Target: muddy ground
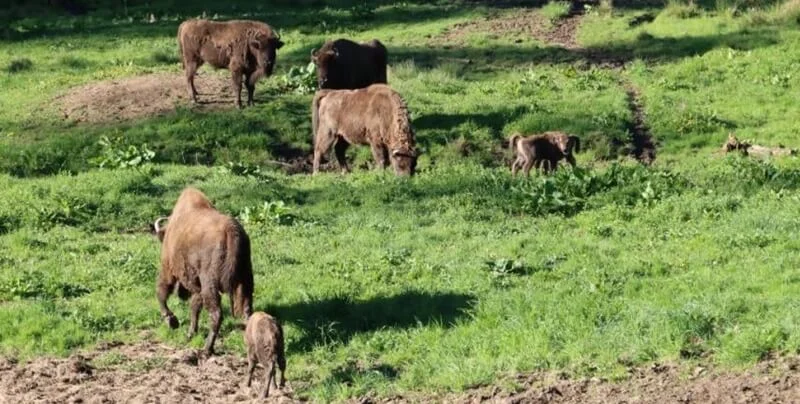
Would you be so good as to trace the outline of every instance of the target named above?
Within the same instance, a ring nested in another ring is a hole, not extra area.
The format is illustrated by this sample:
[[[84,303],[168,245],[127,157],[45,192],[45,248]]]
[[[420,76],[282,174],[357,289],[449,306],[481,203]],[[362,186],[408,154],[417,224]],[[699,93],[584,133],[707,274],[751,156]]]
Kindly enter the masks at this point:
[[[184,403],[217,402],[236,403],[257,402],[257,395],[263,385],[263,369],[258,368],[251,388],[245,387],[246,361],[243,356],[226,354],[204,359],[193,349],[178,349],[150,341],[133,344],[105,343],[95,350],[78,353],[66,359],[40,358],[24,364],[7,359],[0,359],[0,403]],[[359,397],[352,399],[352,403],[380,403],[443,402],[466,403],[490,402],[499,403],[794,403],[800,402],[800,356],[766,360],[747,372],[719,372],[699,366],[687,371],[671,365],[657,365],[632,369],[628,380],[617,383],[596,379],[571,379],[548,373],[518,375],[514,381],[520,387],[515,391],[504,390],[494,386],[479,387],[462,393],[434,394],[410,393],[406,396],[386,397]],[[302,390],[307,384],[294,379],[290,357],[287,369],[287,388],[270,397],[269,403],[306,402],[293,390]]]

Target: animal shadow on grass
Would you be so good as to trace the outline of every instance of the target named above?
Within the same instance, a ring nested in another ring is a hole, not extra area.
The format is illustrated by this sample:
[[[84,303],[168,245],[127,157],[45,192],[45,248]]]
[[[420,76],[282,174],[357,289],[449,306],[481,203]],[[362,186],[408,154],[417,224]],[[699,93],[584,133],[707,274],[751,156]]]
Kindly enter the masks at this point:
[[[456,293],[436,293],[420,291],[407,291],[396,295],[374,297],[367,300],[356,300],[346,296],[327,298],[297,303],[285,306],[269,307],[266,311],[275,314],[281,321],[294,324],[302,330],[302,337],[288,345],[288,350],[294,352],[308,351],[315,346],[337,342],[346,343],[356,334],[375,331],[385,328],[410,328],[422,325],[438,324],[444,327],[451,327],[461,319],[467,317],[467,312],[474,307],[476,300],[474,296]]]

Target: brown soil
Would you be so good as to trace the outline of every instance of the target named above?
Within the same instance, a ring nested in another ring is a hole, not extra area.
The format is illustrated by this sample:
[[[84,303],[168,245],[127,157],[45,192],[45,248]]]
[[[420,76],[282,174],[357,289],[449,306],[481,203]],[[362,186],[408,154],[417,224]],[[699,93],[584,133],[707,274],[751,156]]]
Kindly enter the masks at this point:
[[[516,9],[500,14],[491,15],[479,20],[455,24],[438,37],[434,38],[433,42],[457,45],[463,45],[465,36],[471,33],[486,33],[490,35],[516,38],[520,41],[526,38],[533,38],[539,41],[552,45],[560,46],[569,49],[578,49],[576,34],[583,8],[574,5],[567,17],[551,23],[535,9],[527,8]]]
[[[114,122],[161,115],[175,111],[177,105],[190,106],[185,77],[182,73],[176,74],[162,73],[144,75],[127,78],[96,82],[71,89],[66,93],[56,97],[55,101],[64,119],[79,122],[101,123]],[[199,94],[196,108],[205,109],[234,108],[233,93],[230,89],[230,81],[229,76],[202,72],[196,76],[195,84]]]
[[[629,123],[628,129],[631,134],[631,141],[633,148],[631,154],[639,161],[647,165],[652,164],[656,157],[656,147],[652,140],[649,129],[646,123],[644,110],[642,106],[639,90],[630,82],[624,82],[627,96],[628,106],[633,116],[633,121]]]
[[[25,364],[17,364],[12,361],[0,359],[0,403],[115,403],[119,402],[154,403],[182,403],[215,402],[238,403],[253,402],[263,387],[263,368],[257,367],[251,388],[245,386],[247,364],[245,358],[231,355],[214,356],[201,360],[193,349],[177,349],[151,342],[144,342],[133,345],[109,344],[93,352],[77,354],[65,359],[39,358]],[[279,403],[296,401],[291,398],[291,380],[288,380],[284,393],[271,390],[268,402]]]
[[[245,387],[246,359],[235,355],[221,355],[203,359],[192,349],[178,349],[152,342],[141,342],[136,344],[105,343],[94,351],[77,354],[65,359],[40,358],[24,364],[0,357],[0,403],[77,403],[158,402],[171,403],[226,402],[233,403],[254,402],[263,385],[263,369],[257,368],[251,388]],[[647,368],[631,369],[628,380],[616,383],[595,378],[574,380],[548,373],[538,373],[518,376],[514,381],[518,388],[512,392],[493,386],[480,387],[461,393],[433,394],[414,393],[386,398],[368,396],[351,399],[353,403],[455,402],[460,403],[494,402],[501,403],[784,403],[800,403],[800,357],[793,356],[766,360],[745,373],[719,372],[700,367],[686,371],[671,365],[654,365]],[[293,396],[293,388],[304,388],[304,383],[292,380],[291,359],[287,368],[287,387],[282,391],[273,391],[268,402],[279,403],[304,401]]]

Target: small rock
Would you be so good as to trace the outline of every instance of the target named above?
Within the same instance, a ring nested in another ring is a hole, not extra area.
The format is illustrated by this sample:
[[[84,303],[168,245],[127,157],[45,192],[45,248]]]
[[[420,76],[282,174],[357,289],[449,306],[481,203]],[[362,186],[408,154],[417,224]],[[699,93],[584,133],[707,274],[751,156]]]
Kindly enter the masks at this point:
[[[701,366],[697,366],[693,371],[693,378],[695,378],[699,376],[705,372],[705,368]]]

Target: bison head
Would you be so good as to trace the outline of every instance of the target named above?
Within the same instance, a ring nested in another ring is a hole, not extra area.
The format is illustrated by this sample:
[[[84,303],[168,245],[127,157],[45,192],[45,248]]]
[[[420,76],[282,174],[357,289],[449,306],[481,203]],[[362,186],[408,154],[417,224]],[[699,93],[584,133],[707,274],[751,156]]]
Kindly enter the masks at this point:
[[[159,241],[163,242],[166,230],[166,227],[162,227],[159,225],[161,221],[167,220],[169,218],[165,217],[159,217],[154,223],[153,228],[155,235],[158,237]]]
[[[404,176],[413,176],[415,173],[417,158],[415,151],[407,149],[394,149],[391,153],[391,162],[396,174]]]
[[[323,50],[311,50],[311,60],[316,66],[318,85],[320,89],[330,88],[326,85],[330,82],[335,82],[335,78],[331,77],[331,75],[335,74],[335,67],[336,59],[339,55],[338,51],[333,47]]]
[[[255,59],[258,69],[262,71],[263,75],[268,77],[272,75],[276,61],[276,51],[284,45],[279,36],[270,36],[268,37],[264,37],[252,39],[249,44],[249,50]]]

